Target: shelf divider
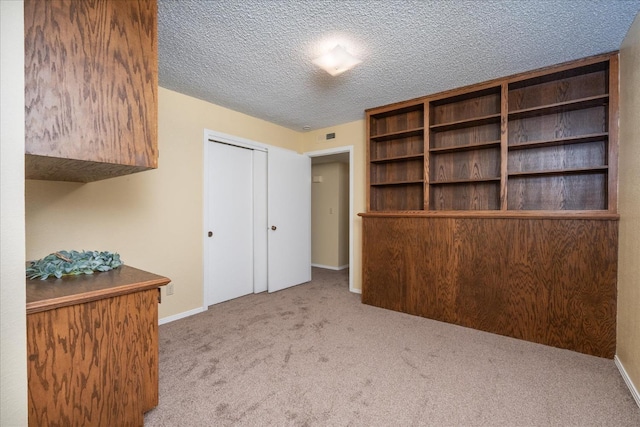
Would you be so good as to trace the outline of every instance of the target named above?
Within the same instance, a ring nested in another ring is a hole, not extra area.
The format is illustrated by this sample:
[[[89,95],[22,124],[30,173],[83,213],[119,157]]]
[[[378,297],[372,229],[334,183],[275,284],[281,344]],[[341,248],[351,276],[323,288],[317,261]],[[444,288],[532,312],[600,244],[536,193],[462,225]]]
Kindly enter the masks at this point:
[[[609,98],[608,93],[603,95],[600,95],[582,98],[574,100],[562,102],[541,106],[517,110],[511,111],[508,114],[510,120],[553,114],[555,113],[588,108],[607,105]]]
[[[378,135],[371,135],[370,138],[371,140],[376,142],[388,140],[405,138],[415,136],[422,136],[424,133],[424,127],[412,129],[386,133]]]
[[[544,176],[574,175],[579,174],[585,174],[604,173],[608,172],[608,166],[599,166],[595,167],[574,168],[570,169],[546,170],[530,171],[509,172],[509,177]]]
[[[490,141],[479,143],[464,145],[454,146],[448,147],[430,148],[429,152],[433,154],[437,154],[444,153],[460,151],[469,151],[481,149],[486,149],[498,147],[500,146],[500,139],[495,141]]]
[[[428,127],[433,131],[445,131],[459,129],[487,124],[492,123],[500,123],[501,114],[499,113],[488,115],[450,122],[445,123],[433,124]]]
[[[515,143],[508,146],[510,151],[517,150],[537,148],[551,146],[557,146],[593,142],[608,139],[608,132],[603,132],[601,133],[574,136],[549,140],[528,141],[528,142]]]
[[[438,181],[431,181],[431,185],[445,185],[468,184],[484,183],[491,182],[500,182],[500,177],[490,177],[488,178],[483,178],[461,179],[456,180]]]
[[[386,158],[372,159],[369,161],[372,163],[384,163],[400,161],[405,161],[423,159],[424,157],[424,153],[419,153],[417,154],[397,156],[385,157]]]
[[[386,186],[405,185],[413,185],[418,184],[422,185],[424,181],[425,180],[405,180],[403,181],[390,181],[374,183],[369,184],[374,187]]]

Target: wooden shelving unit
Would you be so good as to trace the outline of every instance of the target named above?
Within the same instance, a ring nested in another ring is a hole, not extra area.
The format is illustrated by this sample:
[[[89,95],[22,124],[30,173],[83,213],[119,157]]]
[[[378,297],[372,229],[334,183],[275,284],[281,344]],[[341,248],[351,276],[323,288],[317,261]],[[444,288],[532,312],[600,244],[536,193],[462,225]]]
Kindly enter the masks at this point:
[[[367,213],[362,213],[363,255],[362,303],[611,359],[615,355],[618,227],[617,202],[618,55],[614,52],[395,104],[367,110],[368,178]]]
[[[500,121],[501,89],[497,86],[435,100],[429,102],[429,177],[428,210],[490,210],[499,208],[500,198]]]
[[[617,53],[585,59],[392,105],[367,110],[368,140],[368,211],[518,211],[599,211],[610,214],[616,212],[617,114]]]
[[[369,190],[369,205],[378,211],[409,210],[422,210],[424,205],[424,103],[404,103],[402,106],[370,115],[367,122],[369,138],[368,152],[369,164],[368,182]]]
[[[610,155],[609,132],[609,62],[605,61],[561,70],[550,74],[517,81],[509,84],[508,139],[508,159],[507,208],[519,210],[609,210],[608,181],[616,178],[609,176],[608,164]]]
[[[500,163],[500,113],[499,87],[497,93],[494,89],[464,95],[430,103],[429,163],[428,210],[490,210],[499,207]]]

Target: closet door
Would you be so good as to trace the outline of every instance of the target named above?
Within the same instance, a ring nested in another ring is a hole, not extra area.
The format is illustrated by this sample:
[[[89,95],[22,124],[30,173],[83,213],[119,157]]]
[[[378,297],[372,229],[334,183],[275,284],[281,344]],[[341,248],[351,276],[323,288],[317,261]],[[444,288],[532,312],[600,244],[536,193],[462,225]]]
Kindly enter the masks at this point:
[[[311,277],[311,161],[308,156],[299,154],[294,151],[270,147],[268,151],[268,216],[269,226],[268,249],[268,291],[272,292],[310,281]]]
[[[205,304],[210,305],[253,293],[254,255],[253,236],[253,150],[211,141],[210,151],[208,159],[209,182],[207,200],[210,218],[207,218],[208,230],[212,235],[205,241],[208,248],[208,258],[205,262],[205,268],[209,269],[208,281],[205,285]]]

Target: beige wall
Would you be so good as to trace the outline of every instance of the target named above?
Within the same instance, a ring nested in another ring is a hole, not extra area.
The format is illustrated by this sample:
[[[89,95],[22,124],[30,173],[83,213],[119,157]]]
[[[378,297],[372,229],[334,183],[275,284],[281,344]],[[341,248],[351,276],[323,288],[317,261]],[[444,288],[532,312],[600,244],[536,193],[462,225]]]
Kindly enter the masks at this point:
[[[159,313],[162,318],[201,308],[203,304],[203,139],[204,128],[272,145],[299,151],[301,134],[297,132],[172,91],[159,88],[159,169],[87,184],[39,181],[26,181],[26,259],[37,259],[57,250],[67,249],[108,250],[120,253],[126,264],[169,277],[174,284],[174,295],[166,296],[164,291]]]
[[[349,165],[344,163],[339,163],[338,166],[339,179],[338,192],[338,266],[349,266]]]
[[[24,281],[25,246],[24,229],[24,73],[23,1],[0,1],[0,140],[0,276],[0,401],[0,426],[22,426],[27,424],[27,378],[25,290]]]
[[[354,174],[353,215],[350,219],[354,230],[352,238],[354,248],[354,255],[350,262],[350,269],[353,275],[353,290],[361,291],[362,275],[361,267],[362,263],[362,220],[357,214],[365,211],[366,204],[365,181],[366,166],[365,125],[364,119],[356,121],[304,133],[302,139],[302,152],[308,152],[319,151],[349,146],[353,146],[353,166]],[[332,132],[336,134],[335,139],[327,140],[318,138]]]
[[[125,263],[170,277],[175,285],[175,295],[164,298],[160,308],[160,318],[202,307],[202,137],[205,128],[273,145],[307,152],[352,145],[354,149],[354,214],[350,219],[354,227],[354,257],[351,261],[355,289],[361,289],[361,219],[356,214],[365,210],[365,122],[361,120],[302,134],[186,96],[159,88],[159,122],[160,168],[154,171],[88,184],[26,181],[27,259],[38,258],[58,249],[106,249],[120,252]],[[23,202],[24,162],[23,73],[22,1],[0,1],[2,66],[1,71],[1,221],[1,343],[1,390],[0,425],[24,425],[26,421],[26,367],[23,265],[25,252]],[[637,387],[640,383],[640,295],[640,246],[640,177],[636,169],[640,161],[640,129],[635,122],[640,112],[640,23],[637,17],[621,48],[620,244],[618,322],[618,356]],[[320,142],[317,136],[335,131],[336,139]]]
[[[620,218],[619,241],[618,302],[617,337],[617,356],[636,388],[640,388],[640,247],[640,174],[638,170],[640,163],[640,127],[638,120],[640,113],[640,13],[636,18],[621,46],[620,53],[620,135],[619,158],[619,206]]]
[[[336,268],[348,265],[348,165],[340,163],[325,163],[312,166],[312,177],[321,177],[322,182],[312,182],[312,200],[312,264],[322,266]],[[346,221],[347,227],[343,226]],[[347,188],[345,193],[345,183]]]

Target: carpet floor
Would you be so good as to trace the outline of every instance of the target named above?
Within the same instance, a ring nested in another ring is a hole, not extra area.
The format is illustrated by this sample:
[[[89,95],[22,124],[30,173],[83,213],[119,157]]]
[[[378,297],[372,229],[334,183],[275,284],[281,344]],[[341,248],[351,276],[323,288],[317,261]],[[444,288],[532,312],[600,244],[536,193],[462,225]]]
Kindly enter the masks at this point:
[[[145,415],[145,426],[640,426],[640,412],[613,361],[430,320],[361,304],[359,295],[348,292],[348,272],[313,268],[313,281],[280,292],[250,295],[212,306],[206,312],[160,326],[159,405]]]

